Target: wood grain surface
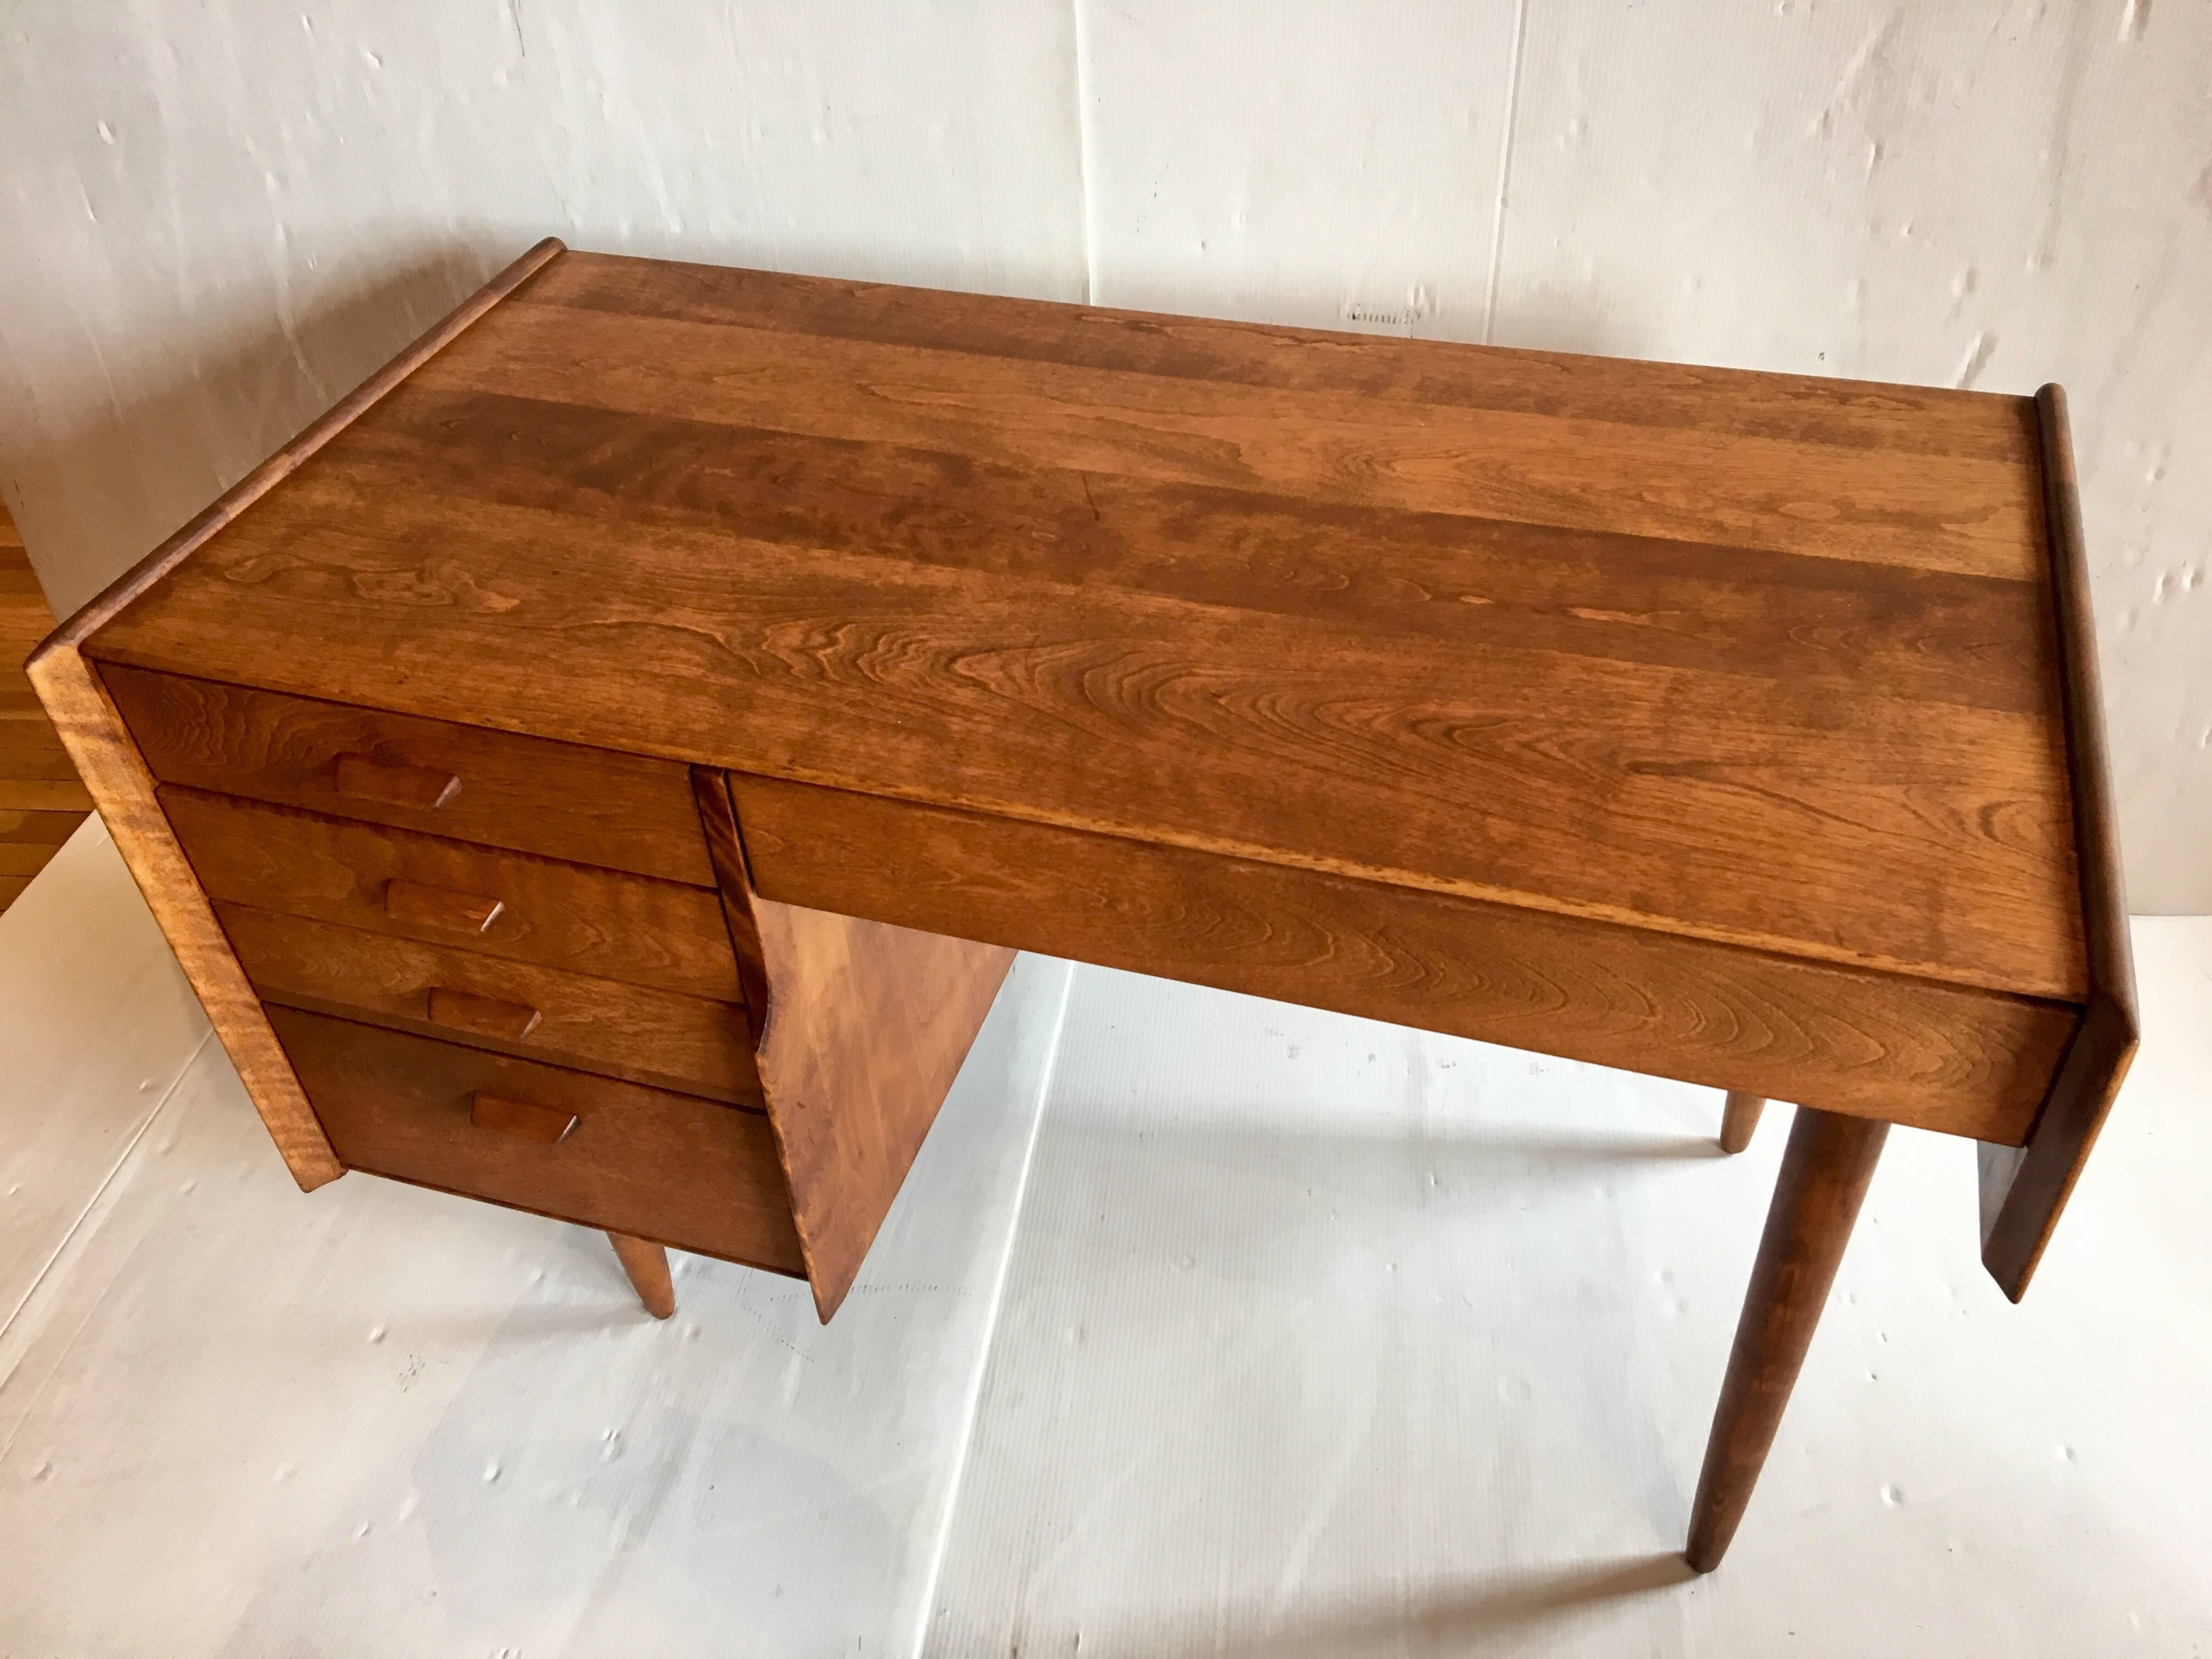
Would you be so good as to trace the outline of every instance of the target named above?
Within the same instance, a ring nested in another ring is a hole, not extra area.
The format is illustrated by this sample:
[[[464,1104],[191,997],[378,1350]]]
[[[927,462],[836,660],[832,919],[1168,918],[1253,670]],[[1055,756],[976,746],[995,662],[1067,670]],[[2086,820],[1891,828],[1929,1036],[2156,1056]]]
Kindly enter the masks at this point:
[[[294,1179],[303,1190],[312,1190],[344,1173],[210,905],[157,798],[157,787],[90,660],[82,655],[68,628],[39,648],[27,670],[112,837]]]
[[[768,899],[1090,961],[1723,1088],[1999,1141],[2024,1139],[2076,1017],[2072,1006],[1975,991],[1260,863],[735,775],[730,780],[753,881]]]
[[[346,1166],[775,1271],[799,1274],[801,1261],[768,1122],[760,1113],[279,1006],[268,1014]],[[471,1122],[478,1094],[580,1121],[562,1140],[550,1144]]]
[[[382,916],[413,936],[451,937],[472,941],[486,932],[507,908],[505,900],[471,890],[459,890],[395,877],[382,883]]]
[[[718,889],[756,1052],[764,1038],[769,993],[767,964],[755,918],[753,884],[735,816],[728,778],[714,768],[694,768],[691,775],[696,811],[718,880]]]
[[[472,1127],[551,1146],[564,1142],[580,1124],[580,1115],[564,1109],[509,1098],[478,1089],[470,1097],[469,1121]]]
[[[767,990],[757,1063],[817,1310],[825,1324],[844,1299],[1013,961],[1013,950],[774,902],[743,887],[738,891],[758,942]],[[708,836],[729,851],[723,866],[742,873],[745,858],[720,778],[702,768],[697,780]]]
[[[672,1273],[664,1247],[618,1233],[609,1233],[609,1238],[618,1260],[646,1310],[654,1318],[664,1320],[672,1316],[676,1306]]]
[[[114,667],[104,676],[150,768],[161,781],[708,887],[714,880],[693,810],[687,769],[678,764],[185,678]]]
[[[74,811],[40,810],[16,810],[0,808],[0,845],[58,847],[67,841],[87,814]]]
[[[76,810],[81,818],[91,801],[21,665],[53,623],[23,549],[0,545],[0,811]]]
[[[0,911],[7,908],[82,822],[92,801],[21,665],[53,623],[40,588],[4,503],[0,505]]]
[[[544,1024],[544,1012],[531,1004],[433,983],[425,993],[428,1022],[444,1030],[501,1041],[520,1042]]]
[[[1793,1121],[1775,1194],[1756,1257],[1713,1423],[1692,1511],[1686,1556],[1694,1571],[1709,1573],[1720,1564],[1745,1511],[1800,1372],[1886,1139],[1888,1127],[1800,1107]]]
[[[190,561],[191,556],[423,363],[450,344],[562,251],[559,241],[548,238],[513,263],[103,591],[40,644],[27,665],[30,679],[112,836],[295,1181],[308,1189],[343,1173],[185,859],[155,797],[155,781],[81,648],[88,637]],[[69,802],[52,799],[30,804],[60,807]]]
[[[204,888],[213,898],[706,999],[733,1002],[742,996],[718,898],[709,890],[163,785],[159,798]],[[450,916],[413,901],[425,891],[454,897]],[[480,929],[464,924],[495,903],[498,908]],[[395,908],[386,902],[396,883],[410,902]]]
[[[28,877],[36,874],[51,858],[56,849],[53,846],[0,841],[0,877]]]
[[[2087,1003],[2026,1150],[1984,1146],[1978,1153],[1984,1264],[2014,1301],[2023,1297],[2133,1060],[2140,1029],[2118,831],[2112,787],[2079,490],[2063,390],[2053,384],[2038,392],[2037,406],[2060,630],[2071,801],[2080,850],[2079,872],[2089,981]]]
[[[2023,462],[2033,456],[2035,434],[2023,401],[1942,389],[1497,348],[1473,351],[1381,336],[1178,316],[686,264],[579,255],[563,262],[556,282],[526,297],[557,307],[929,349],[1276,390],[1333,391],[1401,404],[1647,424],[1725,437],[1744,434],[1839,447]]]
[[[114,660],[1291,866],[1960,986],[2078,1003],[2087,988],[2048,551],[2027,401],[1325,336],[567,254],[104,631],[93,648]]]
[[[745,1013],[732,1005],[240,904],[221,902],[216,915],[255,987],[270,1000],[479,1046],[758,1108],[762,1103]],[[458,1024],[449,1000],[441,1008],[440,994],[472,997],[536,1015],[518,1031],[488,1021]]]
[[[11,810],[0,805],[0,878],[20,878],[27,882],[49,862],[88,815],[76,811]]]
[[[1754,1134],[1766,1103],[1763,1097],[1730,1091],[1725,1097],[1723,1127],[1718,1139],[1722,1151],[1732,1155],[1741,1152],[1747,1148]]]

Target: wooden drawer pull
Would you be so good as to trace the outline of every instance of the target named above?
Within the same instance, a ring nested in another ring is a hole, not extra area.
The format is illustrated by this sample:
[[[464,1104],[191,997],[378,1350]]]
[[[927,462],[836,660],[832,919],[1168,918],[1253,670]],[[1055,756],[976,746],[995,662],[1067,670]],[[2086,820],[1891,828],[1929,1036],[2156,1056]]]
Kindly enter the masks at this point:
[[[387,916],[404,924],[467,934],[481,934],[505,908],[502,900],[437,888],[404,878],[394,878],[387,885],[384,908]]]
[[[460,792],[461,779],[439,769],[382,762],[356,752],[345,752],[337,757],[337,791],[342,797],[395,807],[431,811],[447,805]]]
[[[579,1116],[555,1109],[478,1091],[471,1095],[471,1122],[477,1127],[548,1145],[561,1143],[578,1125]]]
[[[428,1018],[434,1024],[483,1036],[514,1040],[526,1036],[540,1023],[541,1012],[533,1006],[435,986],[428,991]]]

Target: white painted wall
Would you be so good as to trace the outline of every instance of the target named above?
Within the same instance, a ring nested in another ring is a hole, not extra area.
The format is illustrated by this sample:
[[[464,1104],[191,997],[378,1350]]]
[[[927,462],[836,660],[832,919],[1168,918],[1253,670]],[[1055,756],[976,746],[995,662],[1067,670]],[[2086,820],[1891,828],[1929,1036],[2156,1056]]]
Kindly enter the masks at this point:
[[[2027,391],[2047,378],[2069,384],[2081,448],[2132,898],[2141,911],[2212,908],[2212,9],[2159,0],[2027,0],[1969,5],[1801,0],[1719,9],[1618,0],[1408,0],[1383,9],[1313,0],[972,0],[839,7],[550,0],[17,2],[0,15],[0,482],[57,606],[73,608],[523,245],[550,231],[576,245],[1055,297],[1729,364]]]

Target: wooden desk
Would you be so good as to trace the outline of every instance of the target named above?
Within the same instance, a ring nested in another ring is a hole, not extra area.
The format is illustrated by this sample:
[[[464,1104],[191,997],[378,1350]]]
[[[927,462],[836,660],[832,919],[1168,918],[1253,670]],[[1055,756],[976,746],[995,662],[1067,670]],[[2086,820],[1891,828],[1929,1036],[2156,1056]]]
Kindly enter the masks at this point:
[[[574,254],[544,243],[129,575],[43,647],[32,672],[301,1184],[362,1167],[608,1228],[658,1309],[654,1240],[804,1275],[835,1310],[1017,946],[1682,1079],[1729,1091],[1726,1144],[1741,1146],[1765,1096],[1800,1103],[1695,1505],[1692,1560],[1719,1560],[1775,1428],[1889,1122],[1983,1141],[1985,1261],[2010,1295],[2023,1291],[2134,1047],[2134,1018],[2063,403],[1338,336]]]

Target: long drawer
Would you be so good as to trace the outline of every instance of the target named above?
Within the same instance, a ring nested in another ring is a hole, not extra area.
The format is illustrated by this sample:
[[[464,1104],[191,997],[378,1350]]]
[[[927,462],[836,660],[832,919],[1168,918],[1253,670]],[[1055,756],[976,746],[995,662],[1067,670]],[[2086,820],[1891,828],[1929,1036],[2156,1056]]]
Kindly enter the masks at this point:
[[[686,766],[676,763],[109,664],[99,671],[155,776],[161,781],[702,886],[714,884]]]
[[[270,1007],[270,1019],[339,1158],[349,1167],[793,1275],[804,1273],[797,1237],[768,1121],[762,1113],[280,1006]]]
[[[164,785],[158,797],[202,884],[213,898],[726,1002],[744,1000],[721,902],[714,890],[316,815]]]
[[[757,1107],[763,1101],[744,1009],[735,1006],[230,902],[217,902],[216,915],[258,994],[270,1000],[680,1091]]]

